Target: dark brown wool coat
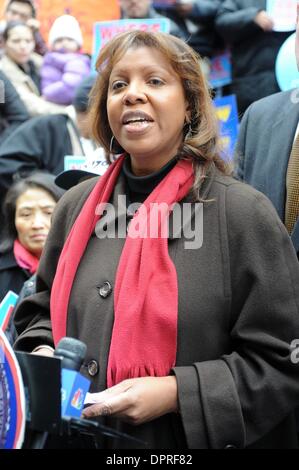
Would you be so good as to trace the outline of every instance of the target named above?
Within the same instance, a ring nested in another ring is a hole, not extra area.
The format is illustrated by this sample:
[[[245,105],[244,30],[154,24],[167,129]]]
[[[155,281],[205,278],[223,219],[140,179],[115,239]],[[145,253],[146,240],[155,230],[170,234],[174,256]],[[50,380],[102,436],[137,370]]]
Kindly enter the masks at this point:
[[[169,252],[177,269],[179,293],[178,334],[177,362],[173,372],[177,376],[180,411],[178,415],[168,415],[136,428],[107,418],[107,423],[145,440],[149,448],[218,448],[251,446],[277,448],[296,446],[293,417],[290,412],[299,402],[299,366],[290,361],[290,343],[299,336],[299,267],[295,252],[285,229],[269,201],[260,193],[248,186],[217,173],[206,181],[206,198],[213,201],[204,203],[203,246],[196,250],[184,249],[184,238],[169,239]],[[107,280],[113,289],[116,269],[124,240],[116,239],[100,240],[93,235],[82,259],[72,290],[68,313],[67,335],[79,338],[88,345],[87,357],[82,371],[92,379],[92,391],[100,391],[106,387],[106,368],[113,321],[113,293],[104,298],[100,294],[101,288]],[[49,316],[49,292],[62,246],[73,223],[97,179],[92,179],[68,191],[57,206],[50,235],[40,264],[37,287],[38,293],[23,302],[16,313],[16,325],[21,334],[15,348],[29,351],[39,344],[52,344],[51,327]],[[121,176],[114,191],[113,203],[117,201],[116,196],[124,193],[124,183]],[[102,446],[117,448],[130,447],[124,441],[110,441]]]

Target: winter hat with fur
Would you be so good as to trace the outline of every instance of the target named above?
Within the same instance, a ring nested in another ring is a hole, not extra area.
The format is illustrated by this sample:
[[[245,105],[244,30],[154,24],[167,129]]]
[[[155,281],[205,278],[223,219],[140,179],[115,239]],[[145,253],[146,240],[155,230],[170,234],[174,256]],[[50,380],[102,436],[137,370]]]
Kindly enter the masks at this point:
[[[76,18],[70,15],[62,15],[55,20],[50,30],[48,42],[50,47],[52,47],[56,40],[63,38],[69,38],[74,40],[78,45],[81,48],[83,44],[83,38],[81,30],[78,22]]]

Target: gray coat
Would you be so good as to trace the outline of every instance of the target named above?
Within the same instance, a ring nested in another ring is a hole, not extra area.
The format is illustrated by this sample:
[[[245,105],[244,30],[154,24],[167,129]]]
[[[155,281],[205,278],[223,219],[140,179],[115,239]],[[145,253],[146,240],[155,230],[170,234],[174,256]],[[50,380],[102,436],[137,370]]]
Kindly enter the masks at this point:
[[[145,440],[149,448],[177,448],[276,447],[297,447],[296,436],[291,410],[299,403],[299,367],[290,360],[290,344],[294,338],[299,338],[299,267],[295,252],[283,225],[265,196],[246,185],[216,172],[206,182],[206,201],[203,211],[203,243],[201,248],[194,250],[184,249],[185,238],[169,238],[169,253],[175,264],[178,277],[178,341],[176,365],[172,372],[177,376],[180,413],[167,415],[144,425],[133,427],[108,418],[107,423]],[[113,288],[116,270],[124,239],[99,239],[92,235],[78,270],[71,294],[68,312],[67,335],[76,337],[87,343],[88,349],[85,364],[82,370],[92,381],[92,392],[106,388],[106,370],[113,320],[113,293],[103,298],[101,288],[107,280]],[[91,179],[68,191],[58,204],[52,227],[40,265],[37,281],[37,294],[23,301],[16,314],[16,326],[20,334],[15,348],[29,351],[39,344],[53,344],[49,314],[49,294],[62,246],[75,219],[96,181]],[[125,193],[124,181],[120,176],[114,192],[113,203],[117,205],[117,196]],[[115,448],[130,447],[125,442],[110,440],[102,446]]]
[[[299,120],[299,94],[297,89],[285,92],[278,93],[263,99],[251,105],[242,119],[236,151],[236,176],[241,180],[251,185],[266,195],[271,201],[275,207],[281,220],[284,221],[285,217],[286,187],[286,176],[289,159]],[[299,221],[296,222],[291,237],[297,253],[299,252]]]

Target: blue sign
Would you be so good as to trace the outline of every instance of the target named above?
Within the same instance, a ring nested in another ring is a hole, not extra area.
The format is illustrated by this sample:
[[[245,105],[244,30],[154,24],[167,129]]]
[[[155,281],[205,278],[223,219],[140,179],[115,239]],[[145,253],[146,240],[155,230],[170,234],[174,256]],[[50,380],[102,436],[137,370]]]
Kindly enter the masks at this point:
[[[8,291],[8,292],[5,296],[0,305],[0,329],[2,329],[2,331],[5,331],[9,322],[12,313],[19,297],[18,295],[11,291]]]
[[[214,88],[224,87],[222,86],[229,85],[232,81],[232,74],[231,55],[229,51],[224,52],[219,54],[211,58],[211,68],[209,76],[210,85]]]
[[[133,30],[138,30],[156,32],[163,32],[168,33],[170,29],[170,21],[166,18],[156,18],[152,19],[126,19],[102,22],[98,22],[94,24],[93,44],[92,65],[92,69],[95,69],[97,58],[102,47],[111,39],[116,35],[123,32]]]
[[[233,159],[234,151],[238,136],[239,124],[237,107],[236,96],[234,95],[230,95],[223,97],[217,98],[213,101],[216,107],[217,116],[220,123],[221,140],[223,152],[223,157],[228,160]]]
[[[299,74],[296,61],[295,52],[295,47],[296,35],[295,33],[290,36],[287,39],[282,45],[278,53],[276,61],[275,68],[276,78],[279,86],[282,91],[286,91],[299,86]]]
[[[0,449],[16,449],[21,448],[23,442],[24,436],[26,418],[25,413],[25,396],[22,378],[18,363],[13,351],[4,333],[0,329]]]
[[[72,370],[62,369],[62,410],[61,408],[62,417],[71,417],[80,418],[84,404],[85,398],[90,386],[90,381],[84,377],[76,371]]]
[[[71,170],[85,169],[86,163],[86,157],[84,156],[65,156],[64,159],[64,171]]]

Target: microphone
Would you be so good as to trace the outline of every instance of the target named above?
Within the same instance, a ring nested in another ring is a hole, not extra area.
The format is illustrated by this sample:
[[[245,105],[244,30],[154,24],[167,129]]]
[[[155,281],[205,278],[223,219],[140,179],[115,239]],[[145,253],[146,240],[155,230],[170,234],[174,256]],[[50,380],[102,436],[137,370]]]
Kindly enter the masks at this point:
[[[79,372],[80,368],[83,363],[87,350],[87,346],[82,342],[76,339],[65,337],[60,340],[54,352],[54,356],[61,359],[61,383],[62,387],[61,392],[61,416],[69,418],[80,418],[84,403],[85,398],[90,386],[90,381],[84,377]]]
[[[42,356],[19,351],[15,353],[19,364],[26,393],[26,410],[23,414],[27,421],[25,437],[23,448],[27,449],[60,448],[83,448],[100,448],[103,436],[132,442],[144,446],[144,442],[117,430],[103,425],[97,421],[88,420],[80,418],[86,394],[90,385],[89,381],[78,372],[84,360],[87,347],[79,341],[71,338],[65,338],[58,343],[54,357]],[[1,329],[0,331],[0,449],[2,442],[1,430],[15,426],[20,433],[23,426],[17,425],[20,421],[12,419],[12,414],[7,413],[7,400],[1,401],[1,390],[3,376],[6,387],[6,376],[2,374],[1,365]],[[8,391],[7,397],[14,399],[16,392]],[[5,418],[3,428],[3,410],[4,418],[8,417],[10,426],[6,426]],[[22,407],[18,405],[18,411],[22,412]],[[9,363],[6,359],[3,366]],[[63,368],[67,366],[73,369]],[[17,374],[13,373],[13,377]]]
[[[82,364],[86,355],[87,347],[84,343],[74,338],[65,337],[60,340],[54,352],[54,356],[59,357],[62,359],[61,366],[64,369],[79,371]]]

